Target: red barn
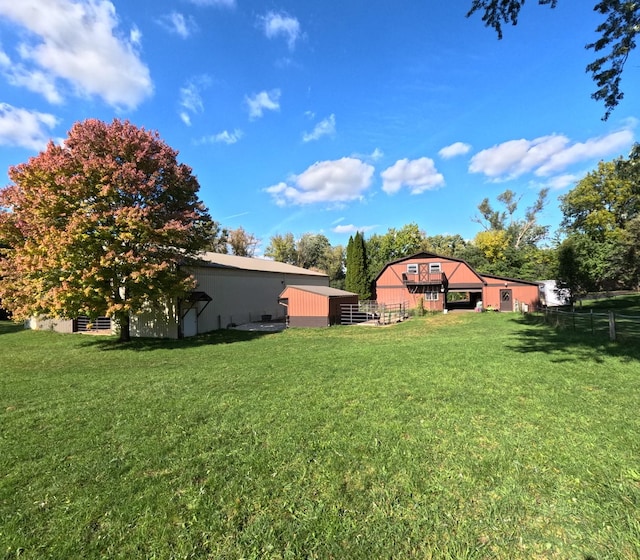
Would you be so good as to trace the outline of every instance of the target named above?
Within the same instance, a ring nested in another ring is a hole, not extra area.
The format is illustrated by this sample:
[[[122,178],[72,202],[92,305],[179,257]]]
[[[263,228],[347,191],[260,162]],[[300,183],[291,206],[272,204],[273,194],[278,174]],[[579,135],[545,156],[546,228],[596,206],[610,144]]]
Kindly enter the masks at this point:
[[[481,301],[484,308],[490,307],[504,311],[511,311],[538,306],[540,289],[538,283],[477,273],[468,263],[460,259],[423,252],[387,264],[375,279],[376,299],[378,303],[393,304],[408,302],[409,307],[417,307],[421,298],[426,310],[443,310],[463,306],[474,308]],[[451,293],[462,294],[455,303],[448,301]]]
[[[279,297],[279,303],[287,307],[287,316],[289,327],[323,327],[340,324],[341,304],[358,304],[358,294],[325,286],[299,285],[291,285],[286,287]]]

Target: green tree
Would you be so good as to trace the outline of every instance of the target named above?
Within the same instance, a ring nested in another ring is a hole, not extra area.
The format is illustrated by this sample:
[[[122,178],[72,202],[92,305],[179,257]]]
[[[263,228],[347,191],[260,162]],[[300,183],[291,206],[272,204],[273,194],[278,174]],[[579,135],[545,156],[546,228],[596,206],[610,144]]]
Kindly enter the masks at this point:
[[[360,298],[367,301],[371,297],[370,284],[370,280],[367,271],[367,262],[366,249],[364,239],[361,233],[357,232],[355,236],[350,237],[347,249],[347,253],[345,285],[346,290],[359,294]]]
[[[597,289],[592,279],[593,275],[590,266],[593,262],[588,262],[589,255],[592,254],[594,249],[592,241],[586,236],[574,236],[563,241],[558,250],[558,270],[556,279],[557,289],[564,289],[569,291],[570,297],[572,303],[581,298],[590,290]]]
[[[211,222],[206,224],[197,224],[197,226],[203,229],[202,234],[208,237],[210,241],[206,249],[208,251],[225,254],[228,254],[228,246],[229,230],[221,226],[217,221],[211,220]]]
[[[271,237],[270,242],[265,251],[264,255],[276,261],[296,265],[298,259],[296,243],[293,233],[289,232],[283,235],[277,234]]]
[[[345,289],[345,268],[346,264],[345,260],[346,256],[344,247],[340,245],[336,246],[330,246],[326,248],[319,268],[328,274],[331,288]]]
[[[610,162],[600,162],[596,170],[589,173],[570,191],[560,200],[563,217],[562,225],[578,256],[586,263],[585,274],[589,275],[590,289],[597,290],[628,289],[638,287],[640,262],[637,248],[640,225],[640,180],[639,149],[636,145],[628,158],[619,158]]]
[[[515,218],[522,195],[518,195],[509,189],[498,195],[497,200],[505,207],[502,211],[494,210],[487,197],[478,206],[480,217],[476,216],[473,220],[481,225],[485,231],[506,231],[510,244],[516,249],[526,246],[534,246],[548,235],[548,226],[542,226],[537,223],[537,218],[547,204],[548,188],[544,188],[539,191],[535,203],[525,210],[524,218]]]
[[[391,227],[385,234],[381,235],[376,234],[371,236],[366,242],[366,250],[368,258],[368,267],[372,280],[384,267],[388,263],[419,252],[423,249],[425,242],[425,235],[416,223],[410,223],[397,230]]]
[[[587,49],[593,50],[596,55],[595,60],[586,66],[586,71],[590,72],[597,88],[592,95],[593,99],[604,102],[606,112],[602,120],[607,119],[612,111],[624,97],[621,87],[621,77],[630,53],[636,46],[636,37],[640,30],[640,3],[634,0],[599,0],[592,9],[605,16],[605,21],[597,27],[596,32],[600,34],[597,40],[586,45]],[[484,24],[493,28],[501,39],[503,35],[502,28],[503,24],[517,24],[520,11],[526,0],[473,0],[467,17],[481,11]],[[538,0],[539,5],[548,5],[553,9],[557,4],[557,0]]]
[[[423,249],[426,251],[440,255],[456,258],[461,258],[467,248],[468,244],[460,234],[448,235],[444,235],[438,234],[438,235],[426,237],[422,245]]]
[[[177,162],[177,152],[162,141],[157,133],[138,128],[126,121],[114,120],[110,125],[91,118],[73,126],[63,144],[50,143],[45,150],[25,163],[10,168],[9,175],[13,183],[0,191],[0,237],[11,247],[2,251],[0,259],[0,297],[17,319],[42,314],[55,317],[74,317],[81,314],[111,316],[119,323],[121,341],[129,340],[129,316],[147,307],[161,304],[192,289],[195,281],[181,265],[210,245],[211,219],[197,195],[200,186],[189,167]]]
[[[344,289],[345,267],[345,252],[342,246],[332,247],[327,237],[321,234],[305,233],[296,241],[293,234],[289,232],[283,235],[277,234],[271,237],[270,242],[265,251],[265,256],[278,261],[324,272],[329,276],[330,286],[337,288]]]
[[[298,240],[296,244],[297,254],[297,265],[306,268],[310,269],[314,268],[324,270],[326,253],[330,247],[330,243],[327,237],[321,234],[305,233]]]
[[[560,199],[563,216],[562,225],[569,233],[583,233],[597,240],[604,241],[607,236],[626,227],[627,222],[637,216],[640,211],[640,185],[634,177],[626,173],[628,161],[621,158],[611,162],[600,162],[596,170],[590,172],[570,191]]]
[[[482,272],[533,280],[541,279],[528,276],[535,270],[527,265],[535,260],[540,263],[545,262],[540,257],[540,243],[547,237],[549,227],[538,224],[538,217],[547,204],[548,189],[544,188],[540,190],[534,203],[525,209],[524,216],[519,217],[519,207],[522,197],[508,189],[496,197],[501,205],[501,209],[495,209],[486,197],[478,206],[480,215],[471,219],[480,224],[484,231],[478,233],[474,240],[474,245],[482,255],[484,261],[479,268]],[[537,269],[541,273],[546,271]]]

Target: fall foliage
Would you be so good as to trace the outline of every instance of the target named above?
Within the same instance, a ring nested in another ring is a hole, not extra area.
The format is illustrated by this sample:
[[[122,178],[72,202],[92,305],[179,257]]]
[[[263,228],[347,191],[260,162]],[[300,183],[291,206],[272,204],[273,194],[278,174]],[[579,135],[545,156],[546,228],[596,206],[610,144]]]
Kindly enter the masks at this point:
[[[179,265],[205,247],[210,240],[210,216],[198,197],[199,184],[188,166],[177,162],[177,152],[161,140],[158,134],[135,126],[127,121],[114,120],[111,124],[92,119],[74,124],[62,146],[50,142],[45,150],[25,163],[9,168],[11,184],[0,191],[0,237],[9,248],[0,253],[0,299],[17,319],[39,314],[55,317],[74,317],[80,314],[110,316],[120,324],[120,340],[129,339],[129,315],[192,289],[194,281]]]

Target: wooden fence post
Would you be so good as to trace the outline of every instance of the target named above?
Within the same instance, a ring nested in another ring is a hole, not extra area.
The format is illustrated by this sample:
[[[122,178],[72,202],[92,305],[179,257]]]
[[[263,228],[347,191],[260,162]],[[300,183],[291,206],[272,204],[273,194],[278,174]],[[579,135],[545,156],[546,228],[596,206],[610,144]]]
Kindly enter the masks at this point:
[[[609,334],[611,342],[616,340],[616,333],[615,316],[614,312],[610,311],[609,312]]]

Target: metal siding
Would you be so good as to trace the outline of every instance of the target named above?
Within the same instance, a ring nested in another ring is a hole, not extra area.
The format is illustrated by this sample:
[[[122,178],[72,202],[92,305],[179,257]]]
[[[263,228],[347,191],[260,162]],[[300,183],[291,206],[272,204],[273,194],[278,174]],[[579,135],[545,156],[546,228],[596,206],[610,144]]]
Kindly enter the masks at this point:
[[[197,268],[192,271],[198,283],[198,288],[214,298],[200,315],[198,323],[199,332],[206,332],[220,328],[225,328],[230,324],[241,324],[260,320],[262,315],[270,315],[275,319],[285,318],[286,308],[278,303],[279,296],[288,284],[328,286],[329,281],[327,276],[312,276],[300,274],[288,274],[260,271],[212,268]]]
[[[177,310],[174,302],[167,304],[160,310],[150,309],[139,314],[130,316],[130,333],[132,337],[178,338]]]
[[[73,320],[69,319],[56,318],[32,317],[25,322],[25,327],[34,330],[49,330],[60,333],[67,334],[73,333]]]
[[[288,287],[282,292],[281,297],[288,299],[287,313],[289,317],[289,326],[296,326],[316,327],[339,323],[340,311],[340,304],[345,303],[358,303],[358,296],[354,295],[330,297],[326,295],[317,294],[293,287]]]

